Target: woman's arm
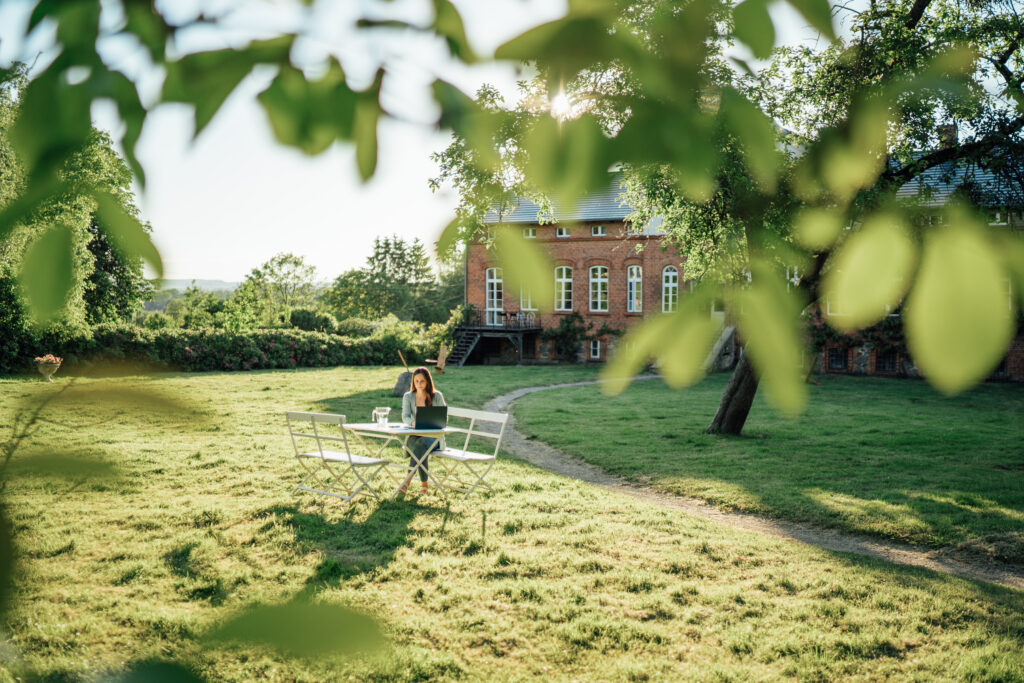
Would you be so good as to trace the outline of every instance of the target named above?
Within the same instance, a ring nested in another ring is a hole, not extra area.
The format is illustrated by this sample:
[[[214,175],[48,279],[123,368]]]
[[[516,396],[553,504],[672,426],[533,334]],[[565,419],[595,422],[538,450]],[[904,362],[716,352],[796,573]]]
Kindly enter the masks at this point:
[[[434,405],[445,406],[446,404],[443,394],[439,391],[435,391],[433,398]]]
[[[414,422],[414,404],[415,406],[414,395],[412,392],[408,392],[403,395],[402,408],[402,419],[405,424],[409,426],[412,426]]]

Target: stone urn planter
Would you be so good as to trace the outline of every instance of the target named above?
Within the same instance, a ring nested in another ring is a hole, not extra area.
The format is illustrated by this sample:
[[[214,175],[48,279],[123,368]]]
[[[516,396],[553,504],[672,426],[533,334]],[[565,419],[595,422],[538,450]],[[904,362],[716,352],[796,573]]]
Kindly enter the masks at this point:
[[[38,370],[43,376],[46,381],[52,382],[52,375],[61,367],[62,359],[51,354],[44,356],[35,358]]]

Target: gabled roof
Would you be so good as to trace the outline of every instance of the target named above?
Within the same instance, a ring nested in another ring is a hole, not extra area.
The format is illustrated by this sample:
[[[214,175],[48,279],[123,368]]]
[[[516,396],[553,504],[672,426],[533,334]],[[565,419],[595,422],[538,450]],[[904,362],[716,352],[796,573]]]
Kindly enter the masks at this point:
[[[621,202],[621,174],[613,174],[608,187],[604,191],[587,195],[580,199],[576,205],[563,205],[554,199],[552,216],[544,216],[546,222],[561,223],[579,221],[614,221],[623,220],[632,210]],[[540,206],[524,198],[519,198],[515,208],[501,219],[501,223],[526,224],[539,224]],[[492,210],[486,214],[484,221],[487,225],[499,223],[497,213]]]
[[[1009,187],[1005,180],[999,178],[993,171],[947,162],[926,171],[904,185],[897,191],[896,196],[901,199],[919,199],[922,205],[930,207],[942,206],[959,190],[967,193],[973,201],[983,206],[1015,206],[1020,203],[1019,192]]]

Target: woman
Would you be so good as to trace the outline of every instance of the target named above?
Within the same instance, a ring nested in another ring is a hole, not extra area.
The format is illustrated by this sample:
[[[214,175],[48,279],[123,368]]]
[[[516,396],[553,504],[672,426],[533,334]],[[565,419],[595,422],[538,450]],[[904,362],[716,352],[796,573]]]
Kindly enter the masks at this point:
[[[441,392],[435,390],[434,384],[429,370],[425,367],[418,367],[412,374],[411,390],[403,395],[402,416],[403,422],[411,427],[415,424],[416,408],[435,405],[442,406],[446,405],[444,397]],[[434,450],[444,448],[443,440],[430,437],[410,436],[407,445],[417,458],[423,458],[422,463],[418,469],[421,482],[421,492],[426,493],[428,485],[428,462],[424,455]],[[410,469],[416,466],[416,459],[410,457]],[[408,481],[400,489],[403,493],[407,488]]]

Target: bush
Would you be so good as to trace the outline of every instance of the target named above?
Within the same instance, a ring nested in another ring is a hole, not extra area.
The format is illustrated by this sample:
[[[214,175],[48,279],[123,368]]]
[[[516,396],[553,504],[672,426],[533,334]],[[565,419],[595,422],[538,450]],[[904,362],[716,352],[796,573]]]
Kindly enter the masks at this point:
[[[337,322],[331,314],[308,309],[296,309],[291,312],[289,320],[292,327],[307,331],[317,331],[322,332],[335,333],[337,328]]]
[[[91,339],[69,339],[60,344],[47,346],[46,351],[65,357],[64,364],[70,372],[94,365],[125,363],[153,365],[188,371],[222,371],[306,367],[330,367],[342,365],[392,365],[398,362],[397,350],[401,350],[409,362],[420,362],[425,356],[426,342],[413,326],[396,320],[380,328],[380,334],[368,338],[354,339],[326,333],[284,329],[232,332],[220,329],[187,330],[183,329],[164,329],[156,330],[109,325],[96,326]]]
[[[380,326],[380,322],[376,322],[363,318],[348,318],[337,322],[336,329],[336,333],[340,335],[352,337],[363,337],[370,336]]]
[[[175,321],[167,314],[160,312],[150,312],[142,320],[141,326],[146,329],[151,330],[155,330],[166,329],[176,327]]]
[[[581,345],[588,337],[592,324],[586,324],[582,316],[578,312],[574,311],[561,319],[557,328],[549,329],[542,332],[541,337],[546,341],[553,341],[556,354],[561,359],[573,361],[577,360]]]

